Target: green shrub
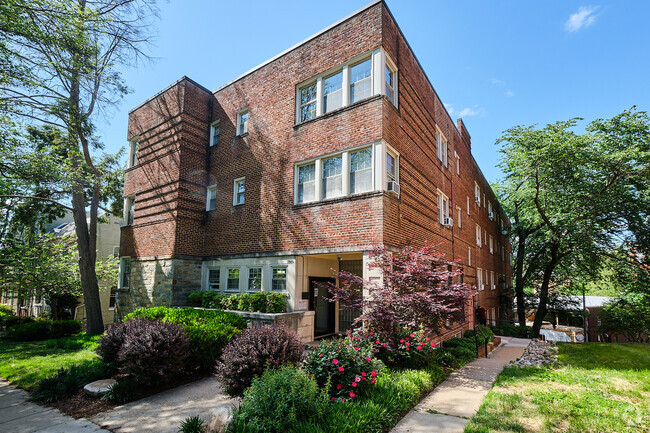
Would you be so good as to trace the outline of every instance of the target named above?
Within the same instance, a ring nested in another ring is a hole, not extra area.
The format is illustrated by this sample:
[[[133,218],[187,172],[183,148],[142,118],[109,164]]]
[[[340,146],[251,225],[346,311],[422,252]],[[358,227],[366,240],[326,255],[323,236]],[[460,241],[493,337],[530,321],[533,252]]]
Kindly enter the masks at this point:
[[[286,308],[287,294],[283,293],[269,292],[261,292],[237,294],[226,295],[211,291],[194,291],[189,296],[189,302],[191,306],[196,307],[221,309],[268,313],[281,313],[286,312]]]
[[[179,428],[178,433],[202,433],[207,430],[207,426],[205,422],[198,416],[193,416],[185,419],[181,424]]]
[[[9,340],[20,341],[29,341],[44,340],[63,337],[81,332],[82,325],[80,321],[65,320],[67,321],[32,320],[21,324],[15,324],[7,328],[5,338]]]
[[[282,433],[292,431],[300,431],[297,424],[307,422],[317,422],[324,417],[329,407],[329,398],[326,392],[320,389],[313,377],[303,370],[295,367],[286,366],[276,370],[267,370],[261,377],[254,380],[251,386],[245,393],[240,407],[234,414],[230,430],[234,432],[257,432]]]
[[[138,399],[140,395],[139,386],[133,381],[126,379],[119,380],[109,388],[107,392],[101,399],[107,401],[117,404],[124,404]]]
[[[229,341],[247,327],[247,323],[244,318],[234,313],[219,311],[182,308],[153,307],[136,310],[125,317],[125,321],[131,320],[135,318],[144,318],[155,320],[172,322],[181,326],[189,340],[191,354],[187,360],[187,364],[198,368],[204,371],[212,370],[223,349]]]
[[[475,349],[471,349],[467,347],[462,346],[458,346],[451,349],[452,354],[458,361],[461,366],[476,359],[476,353]]]
[[[476,348],[476,343],[474,338],[459,338],[455,337],[450,339],[443,342],[443,346],[447,348],[465,347],[466,348]]]
[[[3,327],[4,325],[5,320],[10,317],[14,317],[14,315],[13,310],[9,307],[3,304],[0,304],[0,327]]]
[[[46,403],[52,403],[57,401],[62,398],[70,396],[76,393],[80,388],[88,383],[101,379],[110,378],[115,372],[115,368],[111,365],[100,360],[96,360],[85,364],[78,365],[74,365],[69,368],[62,368],[55,374],[39,382],[30,399],[34,401]]]
[[[483,335],[487,336],[489,342],[493,341],[495,335],[493,331],[487,326],[479,325],[479,327],[483,334],[478,333],[479,344],[483,344],[484,340]],[[464,333],[464,338],[475,339],[475,332],[472,328]]]
[[[35,322],[34,318],[26,316],[15,316],[11,315],[9,316],[4,316],[3,322],[5,329],[7,329],[16,325]]]
[[[519,326],[513,325],[506,323],[502,323],[498,325],[491,328],[491,329],[495,335],[505,336],[509,336],[521,338],[533,338],[532,328],[527,326]]]
[[[451,351],[451,349],[440,347],[435,351],[433,362],[438,366],[446,368],[454,369],[458,367],[459,363],[457,359]]]
[[[321,387],[329,386],[328,392],[335,399],[348,400],[365,393],[375,384],[384,367],[383,363],[375,358],[370,348],[362,346],[354,347],[341,338],[323,341],[307,353],[304,360],[304,368],[314,376]]]
[[[226,392],[232,395],[241,395],[246,388],[250,386],[253,379],[262,375],[266,368],[274,368],[286,364],[297,364],[305,348],[296,332],[287,328],[283,325],[274,325],[272,326],[254,326],[243,331],[241,335],[231,341],[224,349],[221,361],[216,364],[216,373],[225,387]]]

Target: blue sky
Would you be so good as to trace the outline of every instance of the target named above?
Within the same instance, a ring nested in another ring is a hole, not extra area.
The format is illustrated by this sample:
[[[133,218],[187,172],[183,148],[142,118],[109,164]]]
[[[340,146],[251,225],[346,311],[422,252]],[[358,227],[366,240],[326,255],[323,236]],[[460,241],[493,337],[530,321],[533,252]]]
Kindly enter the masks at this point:
[[[388,0],[387,4],[437,92],[449,110],[452,118],[462,117],[472,137],[473,154],[487,179],[495,182],[501,175],[496,166],[499,156],[495,142],[507,128],[517,125],[544,124],[577,116],[590,120],[600,117],[610,117],[633,105],[642,110],[650,110],[650,4],[647,0],[586,3],[571,1],[442,1]],[[184,75],[213,90],[367,4],[369,0],[331,0],[326,3],[282,0],[216,1],[185,0],[162,3],[156,39],[150,53],[156,60],[135,70],[124,70],[124,77],[133,92],[99,124],[99,133],[109,151],[114,152],[126,144],[128,111]]]

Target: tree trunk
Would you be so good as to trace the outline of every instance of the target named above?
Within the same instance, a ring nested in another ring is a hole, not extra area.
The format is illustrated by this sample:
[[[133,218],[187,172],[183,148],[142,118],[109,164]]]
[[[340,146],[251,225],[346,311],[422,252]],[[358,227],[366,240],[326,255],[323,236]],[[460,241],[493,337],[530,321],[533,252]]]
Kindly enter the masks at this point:
[[[550,282],[554,269],[559,261],[559,244],[553,243],[551,246],[551,256],[550,260],[545,267],[543,279],[539,295],[539,305],[536,312],[532,332],[535,337],[539,337],[539,333],[544,319],[548,311],[547,305]]]
[[[515,291],[517,306],[518,323],[523,327],[526,326],[525,304],[524,299],[524,288],[523,271],[525,254],[526,234],[520,232],[518,236],[517,252],[515,272]]]
[[[95,335],[103,333],[104,329],[99,294],[99,290],[95,267],[95,260],[96,252],[91,249],[91,244],[86,217],[84,192],[81,186],[77,185],[74,190],[72,203],[73,205],[73,212],[79,257],[79,269],[87,320],[87,327],[86,331],[88,335]]]

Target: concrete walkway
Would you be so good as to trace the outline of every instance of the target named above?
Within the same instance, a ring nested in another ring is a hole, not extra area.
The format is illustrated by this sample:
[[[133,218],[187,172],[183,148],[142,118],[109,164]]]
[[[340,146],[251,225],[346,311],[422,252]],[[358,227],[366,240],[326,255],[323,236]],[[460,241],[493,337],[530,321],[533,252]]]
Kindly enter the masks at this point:
[[[108,411],[100,413],[90,418],[95,423],[116,433],[176,433],[182,421],[191,416],[200,416],[206,423],[210,423],[213,415],[220,410],[232,408],[238,405],[238,399],[231,398],[223,392],[221,384],[213,377],[209,377],[173,389],[120,406]]]
[[[497,376],[510,361],[522,356],[531,340],[511,337],[501,337],[502,344],[486,358],[479,358],[453,373],[427,396],[392,429],[391,433],[423,433],[427,432],[448,433],[462,433],[470,418],[478,411],[483,399],[491,388]]]
[[[25,391],[14,387],[4,380],[0,378],[0,432],[23,433],[83,433],[108,432],[85,419],[75,419],[62,413],[55,409],[42,406],[27,401],[29,394]]]

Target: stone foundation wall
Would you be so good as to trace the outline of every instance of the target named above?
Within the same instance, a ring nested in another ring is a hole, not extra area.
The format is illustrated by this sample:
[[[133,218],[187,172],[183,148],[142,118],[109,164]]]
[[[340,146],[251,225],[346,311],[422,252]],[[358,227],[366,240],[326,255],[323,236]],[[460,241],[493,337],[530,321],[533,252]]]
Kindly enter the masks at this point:
[[[259,313],[228,310],[244,317],[250,324],[254,326],[271,325],[277,323],[284,323],[288,328],[296,331],[304,344],[314,340],[314,323],[315,311],[304,311],[285,313]]]
[[[188,294],[201,288],[201,260],[191,260],[166,258],[158,259],[132,260],[131,267],[129,288],[124,290],[118,290],[116,298],[115,321],[121,321],[125,315],[139,308],[145,307],[164,306],[168,307],[177,306],[188,306]]]

